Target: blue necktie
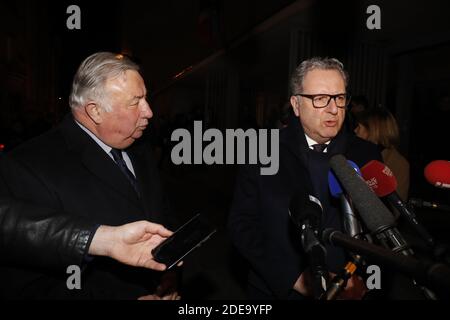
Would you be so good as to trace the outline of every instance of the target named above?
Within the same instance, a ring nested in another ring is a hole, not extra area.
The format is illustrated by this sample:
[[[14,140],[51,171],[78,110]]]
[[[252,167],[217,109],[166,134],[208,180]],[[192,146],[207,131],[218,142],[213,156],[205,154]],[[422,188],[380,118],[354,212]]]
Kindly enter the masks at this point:
[[[114,148],[110,151],[115,161],[119,168],[126,177],[128,181],[129,181],[133,188],[136,192],[138,196],[140,195],[139,190],[135,176],[133,174],[128,168],[123,158],[122,151],[123,150],[115,149]]]

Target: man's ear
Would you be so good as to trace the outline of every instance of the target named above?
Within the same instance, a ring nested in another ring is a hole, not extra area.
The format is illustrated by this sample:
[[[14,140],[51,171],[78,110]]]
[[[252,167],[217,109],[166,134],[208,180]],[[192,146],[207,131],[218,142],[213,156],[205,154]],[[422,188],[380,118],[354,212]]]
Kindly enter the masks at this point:
[[[90,119],[97,125],[101,123],[103,119],[103,115],[104,111],[97,103],[93,102],[89,102],[85,107],[86,112]]]
[[[291,96],[290,101],[291,105],[296,116],[299,117],[299,111],[300,105],[298,100],[295,96]]]

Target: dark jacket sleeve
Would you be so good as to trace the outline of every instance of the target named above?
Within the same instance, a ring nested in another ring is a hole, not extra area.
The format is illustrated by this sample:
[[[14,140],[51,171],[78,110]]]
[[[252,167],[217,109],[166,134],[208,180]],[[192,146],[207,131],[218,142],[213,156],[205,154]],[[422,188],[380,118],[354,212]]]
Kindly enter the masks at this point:
[[[264,281],[266,286],[277,299],[288,299],[293,292],[293,285],[301,273],[301,258],[291,245],[290,235],[286,226],[290,224],[289,217],[276,216],[272,219],[265,216],[267,210],[261,207],[263,202],[259,184],[259,170],[257,166],[246,165],[241,168],[237,177],[234,197],[229,216],[228,225],[231,240],[237,249],[250,264],[253,271]]]
[[[55,214],[54,210],[18,202],[11,199],[0,198],[0,258],[2,262],[40,267],[47,269],[52,268],[64,268],[68,265],[81,265],[84,257],[86,255],[97,226],[82,219],[62,214]]]
[[[6,165],[5,158],[0,157],[0,260],[2,264],[10,264],[48,269],[60,268],[75,264],[81,265],[84,257],[86,255],[97,226],[94,222],[71,216],[43,206],[17,199],[9,188],[4,176],[5,170],[13,170]]]
[[[87,217],[76,216],[64,211],[57,193],[42,179],[38,172],[19,159],[10,157],[0,158],[0,200],[2,201],[0,223],[0,268],[2,272],[2,281],[8,280],[7,286],[0,290],[0,297],[20,299],[135,299],[149,293],[146,289],[106,272],[96,278],[97,274],[102,272],[100,268],[111,264],[117,269],[126,267],[106,257],[99,257],[88,263],[83,260],[93,238],[98,222]],[[83,284],[81,290],[68,290],[66,283],[67,273],[66,268],[71,265],[86,266],[83,270]]]

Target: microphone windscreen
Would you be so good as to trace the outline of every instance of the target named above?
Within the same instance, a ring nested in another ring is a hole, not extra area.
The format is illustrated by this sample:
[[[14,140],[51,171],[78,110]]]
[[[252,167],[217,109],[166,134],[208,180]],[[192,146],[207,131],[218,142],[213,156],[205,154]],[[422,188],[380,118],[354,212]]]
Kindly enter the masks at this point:
[[[442,160],[435,160],[430,163],[425,167],[424,171],[424,175],[427,181],[431,184],[438,187],[443,187],[450,188],[450,161]]]
[[[345,157],[341,155],[334,155],[330,161],[330,165],[336,175],[349,196],[350,196],[354,205],[358,211],[365,224],[370,231],[374,233],[386,227],[394,225],[395,223],[393,216],[379,199],[369,188],[363,180],[348,163]]]
[[[332,170],[329,170],[328,175],[328,182],[329,188],[331,195],[335,198],[339,198],[344,192],[341,185],[338,180],[334,174]],[[348,162],[354,169],[360,176],[361,174],[359,167],[353,162],[354,161],[349,160],[347,160]]]
[[[396,191],[397,187],[397,181],[391,170],[385,164],[381,162],[376,160],[372,160],[365,165],[361,169],[362,175],[368,185],[377,196],[382,197],[386,196]]]

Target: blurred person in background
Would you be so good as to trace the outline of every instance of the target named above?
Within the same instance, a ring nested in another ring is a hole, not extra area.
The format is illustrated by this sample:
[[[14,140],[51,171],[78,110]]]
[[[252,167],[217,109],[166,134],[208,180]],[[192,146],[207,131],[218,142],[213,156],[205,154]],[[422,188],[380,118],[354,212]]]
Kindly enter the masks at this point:
[[[361,138],[376,144],[380,147],[382,156],[384,162],[392,171],[398,182],[397,192],[404,202],[408,199],[408,195],[410,183],[410,166],[407,160],[397,149],[400,141],[398,125],[396,120],[392,114],[387,109],[379,108],[373,108],[365,111],[358,115],[357,122],[357,126],[355,130],[356,135]]]

